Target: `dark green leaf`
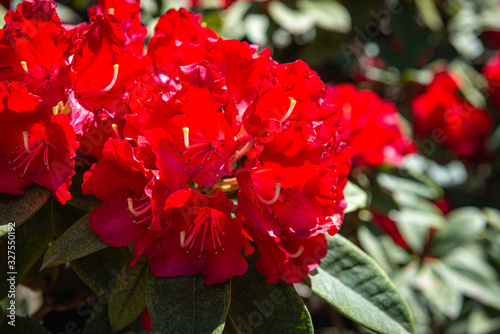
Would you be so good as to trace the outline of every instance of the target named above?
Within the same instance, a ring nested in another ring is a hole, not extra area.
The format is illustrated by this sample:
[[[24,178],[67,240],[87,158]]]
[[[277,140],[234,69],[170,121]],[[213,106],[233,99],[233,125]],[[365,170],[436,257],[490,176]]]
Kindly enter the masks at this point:
[[[341,313],[347,317],[375,332],[384,333],[415,333],[415,325],[410,311],[405,301],[385,273],[372,259],[344,237],[338,234],[334,237],[327,236],[328,242],[328,251],[316,273],[310,274],[312,290],[324,299]]]
[[[113,287],[110,298],[108,308],[109,317],[111,325],[114,331],[120,330],[139,317],[146,307],[146,280],[148,269],[146,258],[142,258],[140,262],[133,267],[131,267],[127,264],[123,271],[125,274],[121,279],[117,279]]]
[[[49,205],[45,205],[37,214],[32,217],[25,223],[17,228],[14,233],[7,235],[0,239],[0,276],[1,282],[6,282],[7,278],[14,274],[7,274],[15,271],[16,283],[19,283],[42,255],[53,238],[53,233],[51,227],[49,213],[50,209]],[[0,284],[0,299],[3,299],[7,293],[7,284]],[[15,266],[10,268],[8,261],[14,259],[7,256],[14,256],[12,253],[8,253],[9,250],[15,253]],[[11,248],[15,245],[15,249]]]
[[[231,279],[231,300],[229,314],[236,328],[242,333],[313,333],[313,327],[309,312],[291,284],[287,284],[281,281],[276,284],[266,284],[266,277],[258,272],[255,268],[254,261],[249,261],[249,268],[246,274],[240,276],[236,276]]]
[[[199,275],[186,277],[155,278],[149,273],[147,280],[147,287],[146,292],[148,309],[150,313],[154,330],[164,333],[222,333],[223,328],[229,306],[230,298],[231,285],[229,280],[223,283],[213,284],[208,286],[204,284],[204,278]]]
[[[239,331],[234,323],[234,322],[230,315],[228,314],[225,321],[225,325],[224,327],[223,334],[241,334],[241,332]]]
[[[39,186],[34,186],[27,189],[24,195],[18,195],[0,194],[0,225],[4,225],[13,222],[18,227],[22,224],[38,211],[47,201],[51,195],[50,191]]]
[[[16,316],[14,321],[15,327],[9,324],[12,320],[7,317],[4,320],[4,327],[2,331],[2,334],[49,334],[49,331],[44,327],[38,323],[30,319],[23,317]]]
[[[82,334],[111,334],[113,333],[108,316],[108,307],[105,305],[107,301],[98,300],[89,319],[87,321],[83,329]]]
[[[463,245],[468,242],[473,240],[478,237],[479,234],[483,232],[486,226],[486,218],[484,213],[480,209],[472,207],[465,207],[452,211],[448,216],[448,222],[446,226],[437,233],[432,243],[430,252],[436,256],[444,256],[454,249]]]
[[[88,255],[109,246],[97,237],[89,225],[89,215],[87,214],[75,223],[60,237],[51,245],[45,255],[43,261],[42,269],[48,267],[54,266],[74,260]]]
[[[70,262],[71,266],[81,279],[94,291],[102,298],[109,298],[116,280],[122,279],[126,274],[123,269],[131,261],[132,257],[128,249],[126,248],[121,248],[109,247],[79,259]]]
[[[72,195],[72,199],[66,203],[73,206],[86,211],[90,211],[100,206],[101,201],[96,197],[92,194],[84,195],[81,190],[81,186],[83,183],[83,176],[86,171],[82,168],[79,167],[75,168],[76,175],[72,179],[72,183],[69,190]]]

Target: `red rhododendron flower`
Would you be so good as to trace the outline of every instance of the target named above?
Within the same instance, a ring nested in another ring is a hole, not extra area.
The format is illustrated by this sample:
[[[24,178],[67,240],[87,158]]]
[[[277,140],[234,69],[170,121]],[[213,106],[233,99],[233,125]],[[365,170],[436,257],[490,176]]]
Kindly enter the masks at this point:
[[[341,138],[348,143],[353,151],[353,164],[358,167],[377,166],[383,163],[396,166],[401,165],[404,156],[416,151],[416,147],[405,130],[395,105],[391,102],[382,99],[375,93],[371,91],[359,91],[351,84],[339,84],[327,88],[328,94],[327,102],[335,104],[340,108],[344,130]]]
[[[64,29],[60,20],[55,11],[56,4],[52,1],[48,0],[31,1],[27,0],[17,6],[16,11],[10,11],[6,16],[6,26],[0,30],[0,80],[17,81],[23,82],[30,92],[40,95],[46,104],[53,106],[57,105],[60,101],[65,100],[64,96],[63,87],[67,80],[68,70],[67,65],[71,52],[75,45],[75,32]]]
[[[434,79],[429,85],[424,93],[414,98],[412,104],[414,119],[414,129],[416,134],[423,135],[433,134],[444,145],[448,147],[456,153],[460,158],[469,158],[484,151],[484,142],[490,131],[492,126],[492,122],[491,117],[486,110],[478,109],[473,106],[467,101],[458,96],[459,88],[454,79],[447,72],[442,72],[435,75]]]
[[[490,97],[496,105],[498,107],[500,107],[500,53],[498,53],[493,57],[491,58],[483,68],[482,72],[488,80]]]
[[[64,203],[72,197],[68,191],[74,171],[75,162],[73,158],[78,145],[74,131],[70,125],[67,115],[61,114],[53,115],[52,109],[43,103],[40,97],[30,94],[23,84],[3,82],[0,85],[0,171],[2,177],[0,183],[0,192],[15,194],[24,194],[24,189],[32,185],[37,184],[50,190],[58,201]]]
[[[131,47],[127,45],[127,38],[115,16],[108,14],[104,15],[98,14],[73,57],[70,75],[70,82],[66,90],[71,111],[71,122],[75,129],[82,146],[83,153],[99,158],[106,139],[113,135],[112,124],[116,124],[121,129],[124,124],[124,117],[129,111],[127,102],[128,90],[134,82],[135,78],[149,71],[150,59],[146,56],[140,57],[136,56]]]
[[[153,276],[167,277],[185,275],[190,276],[200,273],[204,276],[206,285],[221,282],[235,275],[240,275],[246,272],[248,265],[241,252],[244,248],[244,254],[249,255],[253,250],[243,233],[243,229],[239,221],[231,216],[232,201],[227,198],[225,194],[218,189],[210,196],[205,195],[194,189],[178,191],[169,196],[165,203],[165,215],[169,225],[147,252]]]

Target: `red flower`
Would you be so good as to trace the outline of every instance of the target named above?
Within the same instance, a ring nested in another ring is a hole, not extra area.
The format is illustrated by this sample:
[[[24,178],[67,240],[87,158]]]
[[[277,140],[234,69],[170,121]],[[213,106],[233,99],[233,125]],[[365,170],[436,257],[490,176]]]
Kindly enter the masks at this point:
[[[146,172],[141,162],[135,159],[132,147],[124,140],[111,139],[106,142],[103,152],[103,156],[84,176],[84,182],[81,188],[84,194],[92,193],[102,200],[101,206],[90,213],[90,226],[101,240],[113,246],[122,247],[127,245],[153,226],[151,199],[146,194],[146,186],[152,177],[151,172]]]
[[[0,172],[2,176],[0,183],[0,192],[15,194],[24,194],[24,189],[32,185],[37,184],[50,190],[58,201],[64,203],[72,197],[68,191],[71,181],[71,177],[75,174],[74,169],[75,163],[73,159],[78,146],[74,131],[70,125],[67,115],[61,114],[53,115],[52,109],[43,103],[40,98],[29,93],[27,89],[21,83],[12,83],[2,82],[0,86]]]
[[[457,154],[460,158],[469,158],[484,151],[484,142],[490,131],[492,126],[492,122],[491,117],[486,110],[478,109],[473,106],[467,101],[458,96],[459,88],[457,84],[451,76],[447,72],[442,72],[435,75],[434,79],[429,85],[424,93],[412,99],[412,105],[414,117],[413,121],[415,133],[422,135],[432,134],[436,140],[448,147]]]
[[[392,239],[397,245],[406,250],[410,249],[409,248],[408,244],[400,233],[398,228],[395,222],[387,216],[373,212],[372,213],[373,217],[373,221],[379,225]]]
[[[498,107],[500,107],[500,53],[498,53],[493,57],[491,58],[483,68],[482,72],[488,80],[489,84],[489,89],[490,97],[496,105]]]
[[[255,241],[259,257],[257,261],[257,269],[268,277],[268,283],[275,283],[279,278],[290,283],[300,282],[307,273],[319,265],[321,259],[326,253],[326,240],[323,234],[327,232],[333,235],[339,230],[345,206],[342,190],[345,184],[349,168],[345,169],[341,168],[342,164],[348,164],[349,155],[344,152],[338,152],[338,170],[334,165],[334,160],[317,157],[311,161],[303,156],[293,158],[293,165],[287,165],[285,159],[280,161],[284,165],[273,162],[261,161],[261,166],[238,172],[237,177],[239,186],[237,215],[242,222],[245,229]],[[343,156],[348,161],[340,161]]]
[[[222,282],[235,275],[243,275],[249,266],[241,253],[243,248],[245,256],[254,251],[243,234],[243,230],[238,220],[231,217],[231,211],[233,204],[220,190],[216,190],[210,197],[192,189],[178,191],[169,196],[165,203],[165,216],[170,224],[147,252],[152,274],[156,277],[190,276],[202,273],[206,285]]]
[[[179,68],[178,75],[183,88],[178,92],[170,96],[165,95],[163,100],[159,102],[155,109],[148,112],[139,113],[139,123],[146,138],[152,146],[157,158],[157,163],[160,170],[160,178],[172,191],[183,188],[190,178],[201,186],[212,187],[221,177],[227,175],[231,170],[230,160],[235,151],[235,143],[233,130],[225,118],[221,108],[225,104],[226,92],[223,79],[217,69],[206,63],[201,63]]]
[[[97,5],[89,8],[88,13],[90,18],[93,18],[99,14],[108,14],[115,15],[120,22],[121,27],[128,37],[127,45],[130,45],[134,51],[138,56],[142,55],[144,50],[144,39],[147,35],[147,28],[142,26],[140,15],[140,0],[99,0]]]
[[[23,82],[30,92],[40,95],[45,103],[51,106],[57,105],[60,101],[65,100],[64,96],[63,87],[67,80],[68,71],[67,62],[74,46],[75,38],[74,32],[65,30],[55,10],[56,4],[51,0],[45,0],[33,1],[27,0],[17,6],[16,11],[10,11],[6,16],[6,26],[0,30],[0,81],[6,80]]]
[[[382,99],[372,91],[360,91],[350,84],[339,84],[327,88],[328,94],[327,102],[337,105],[340,109],[344,130],[341,138],[348,143],[353,151],[353,164],[358,167],[377,166],[384,163],[397,166],[401,165],[404,156],[416,151],[416,147],[406,132],[395,105],[391,102]]]
[[[105,141],[113,134],[112,124],[117,124],[120,129],[124,126],[124,115],[130,112],[127,102],[128,92],[136,77],[148,72],[151,63],[148,56],[140,57],[136,56],[131,47],[127,45],[127,38],[114,15],[108,14],[104,16],[99,14],[95,18],[94,22],[74,55],[70,75],[71,82],[66,91],[71,109],[70,117],[79,139],[82,143],[83,152],[99,158]]]

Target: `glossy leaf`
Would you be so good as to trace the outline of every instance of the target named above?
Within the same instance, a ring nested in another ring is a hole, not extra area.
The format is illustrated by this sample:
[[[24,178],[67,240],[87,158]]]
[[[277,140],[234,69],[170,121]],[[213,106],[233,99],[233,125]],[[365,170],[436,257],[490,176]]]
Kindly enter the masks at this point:
[[[51,228],[49,213],[50,209],[47,204],[34,216],[30,218],[27,222],[17,228],[13,234],[14,239],[10,239],[7,235],[0,239],[0,278],[2,282],[6,282],[7,277],[11,276],[10,272],[15,272],[16,279],[16,283],[20,282],[42,255],[53,238],[53,232]],[[13,256],[12,253],[8,253],[8,246],[12,247],[12,240],[15,242],[15,249],[10,249],[15,255],[15,266],[11,267],[7,260],[14,260],[7,255]],[[7,295],[7,284],[0,284],[0,300]]]
[[[139,317],[146,307],[146,279],[149,268],[145,257],[139,263],[132,267],[127,264],[123,269],[124,274],[121,279],[117,279],[112,289],[108,307],[109,320],[114,331],[120,330]]]
[[[454,249],[463,245],[468,242],[473,240],[478,237],[480,233],[484,231],[486,224],[486,218],[484,214],[480,209],[472,207],[465,207],[452,211],[448,216],[448,222],[446,226],[436,234],[433,240],[430,251],[433,255],[442,256],[447,254]]]
[[[287,333],[291,334],[296,333],[314,333],[312,321],[308,311],[301,299],[291,284],[287,284],[281,281],[276,284],[266,284],[266,277],[257,271],[254,264],[250,262],[248,272],[241,276],[236,276],[231,279],[231,299],[229,315],[234,325],[239,332],[244,333]]]
[[[39,186],[33,186],[25,190],[26,191],[24,195],[20,195],[0,194],[0,225],[4,225],[13,222],[16,226],[20,226],[38,211],[47,201],[51,195],[50,191]]]
[[[9,325],[10,318],[5,318],[4,322],[4,326],[2,330],[2,334],[49,334],[50,332],[44,327],[38,323],[32,320],[25,317],[16,316],[15,321],[15,326]]]
[[[229,280],[223,283],[205,285],[202,275],[186,277],[155,278],[149,273],[147,280],[147,286],[146,293],[148,309],[152,320],[153,329],[161,333],[222,333],[230,301],[231,285]]]
[[[366,192],[356,185],[349,181],[344,188],[344,194],[347,204],[347,206],[344,212],[347,213],[355,211],[362,208],[365,208],[367,204],[367,196]]]
[[[132,256],[127,248],[121,248],[109,247],[84,257],[70,262],[71,266],[78,275],[89,287],[103,298],[108,298],[113,288],[116,281],[122,279],[126,275],[123,269],[123,267],[132,261]]]
[[[383,270],[366,254],[344,237],[338,234],[333,237],[328,236],[328,253],[315,273],[310,273],[311,287],[313,291],[324,299],[342,314],[370,330],[381,333],[415,333],[415,325],[410,311],[407,304]]]
[[[43,261],[42,269],[64,263],[86,256],[109,246],[97,237],[89,225],[89,215],[87,214],[75,223],[60,237],[51,245],[45,255]]]
[[[99,300],[94,307],[92,311],[91,315],[87,321],[83,329],[82,334],[112,334],[113,332],[108,316],[108,306],[103,305]]]

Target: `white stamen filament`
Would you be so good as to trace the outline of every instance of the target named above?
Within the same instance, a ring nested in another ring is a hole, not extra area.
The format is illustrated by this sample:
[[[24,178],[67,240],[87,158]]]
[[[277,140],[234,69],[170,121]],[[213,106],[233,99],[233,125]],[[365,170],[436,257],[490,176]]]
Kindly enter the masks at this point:
[[[184,141],[184,142],[186,149],[189,148],[189,128],[187,127],[183,127]]]
[[[118,128],[117,124],[114,124],[113,122],[112,127],[115,137],[119,140],[121,140],[122,139],[119,134],[118,129]]]
[[[261,197],[255,190],[255,193],[256,197],[263,203],[267,205],[270,205],[274,203],[278,200],[280,193],[281,188],[281,184],[280,183],[276,183],[275,195],[274,196],[271,200],[266,200]]]
[[[112,80],[109,85],[105,88],[102,90],[106,92],[112,89],[115,84],[117,80],[118,75],[119,65],[117,64],[116,63],[113,67],[114,71]]]
[[[181,231],[180,234],[180,244],[182,248],[185,248],[185,239],[186,231]]]
[[[298,250],[294,253],[291,253],[287,252],[287,254],[289,257],[290,258],[296,258],[300,256],[303,252],[304,250],[304,246],[300,246]]]
[[[25,72],[25,73],[29,75],[29,69],[28,71],[27,63],[24,61],[22,61],[20,62],[22,67]]]
[[[138,211],[134,209],[133,204],[133,199],[131,198],[127,198],[128,208],[131,213],[135,216],[137,216],[141,215],[145,213],[150,209],[151,205],[150,203],[144,208]]]
[[[32,153],[29,147],[29,136],[27,131],[23,131],[22,134],[23,134],[24,144],[25,149],[28,154],[30,154]]]
[[[280,121],[280,122],[284,122],[291,114],[294,109],[295,105],[296,105],[297,101],[291,97],[289,97],[290,101],[290,105],[288,110],[281,120]]]

